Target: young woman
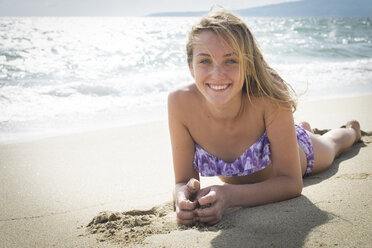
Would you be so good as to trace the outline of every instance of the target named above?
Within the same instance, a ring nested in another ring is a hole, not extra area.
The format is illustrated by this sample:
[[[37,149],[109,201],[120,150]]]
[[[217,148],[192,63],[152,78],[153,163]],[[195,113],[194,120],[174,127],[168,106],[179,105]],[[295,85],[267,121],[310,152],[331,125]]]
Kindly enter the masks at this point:
[[[300,195],[302,190],[302,177],[319,172],[329,167],[336,156],[360,139],[361,135],[358,121],[349,121],[345,128],[335,129],[322,136],[312,134],[310,125],[305,122],[298,126],[294,124],[293,113],[296,107],[292,89],[265,61],[250,31],[242,20],[227,11],[211,12],[192,28],[187,45],[187,53],[189,68],[195,82],[187,87],[172,92],[168,97],[169,125],[172,147],[175,178],[175,202],[178,224],[192,225],[198,222],[213,224],[218,222],[227,208],[235,206],[252,206],[289,199]],[[218,176],[225,184],[200,189],[199,174],[203,176]],[[209,206],[205,208],[198,208],[203,205]]]

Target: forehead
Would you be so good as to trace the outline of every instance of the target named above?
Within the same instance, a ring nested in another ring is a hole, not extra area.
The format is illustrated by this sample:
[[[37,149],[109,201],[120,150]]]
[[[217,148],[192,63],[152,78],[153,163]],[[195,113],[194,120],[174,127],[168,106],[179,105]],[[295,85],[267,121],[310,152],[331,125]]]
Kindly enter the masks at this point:
[[[209,54],[218,55],[232,54],[234,52],[231,45],[229,43],[226,39],[224,39],[220,36],[211,31],[204,31],[197,35],[193,46],[194,54],[196,55],[199,53],[205,53]]]

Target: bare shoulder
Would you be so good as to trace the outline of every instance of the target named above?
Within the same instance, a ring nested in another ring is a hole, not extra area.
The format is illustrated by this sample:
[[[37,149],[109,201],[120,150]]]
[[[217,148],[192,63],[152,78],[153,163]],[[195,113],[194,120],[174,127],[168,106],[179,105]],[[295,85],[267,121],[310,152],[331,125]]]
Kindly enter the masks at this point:
[[[266,126],[268,126],[274,121],[279,118],[284,114],[285,115],[292,114],[291,108],[290,108],[289,104],[284,103],[271,99],[268,97],[251,97],[252,99],[251,101],[254,106],[257,106],[257,108],[263,115],[264,121],[265,119]]]
[[[178,114],[187,115],[191,111],[198,102],[199,101],[197,89],[195,85],[191,84],[175,90],[169,93],[168,98],[168,108],[169,114],[180,115]]]
[[[196,88],[194,84],[190,84],[185,86],[184,86],[173,91],[169,93],[168,97],[168,101],[175,104],[180,103],[182,103],[183,101],[192,100],[189,98],[195,97],[196,93],[195,95]]]
[[[272,110],[276,107],[273,105],[273,101],[272,101],[267,97],[261,97],[251,96],[249,97],[250,101],[249,100],[247,104],[249,104],[255,111],[260,113],[263,115],[267,112]]]

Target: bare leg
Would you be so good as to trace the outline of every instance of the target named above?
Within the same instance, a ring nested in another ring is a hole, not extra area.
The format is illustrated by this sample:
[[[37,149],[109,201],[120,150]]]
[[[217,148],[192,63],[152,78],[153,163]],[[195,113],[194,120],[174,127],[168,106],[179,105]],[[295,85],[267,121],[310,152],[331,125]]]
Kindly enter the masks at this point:
[[[311,132],[309,132],[310,137],[312,141],[314,150],[314,158],[315,158],[313,170],[311,174],[314,174],[322,171],[328,168],[336,157],[349,148],[356,142],[360,140],[361,136],[360,125],[358,121],[354,120],[347,122],[346,128],[340,128],[334,129],[321,136],[320,135],[316,135]]]

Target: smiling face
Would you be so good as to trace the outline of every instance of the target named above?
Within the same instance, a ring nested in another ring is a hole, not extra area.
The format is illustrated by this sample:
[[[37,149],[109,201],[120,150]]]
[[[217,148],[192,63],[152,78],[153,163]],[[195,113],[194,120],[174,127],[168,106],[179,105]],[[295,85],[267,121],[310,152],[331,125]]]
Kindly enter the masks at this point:
[[[198,35],[198,42],[193,45],[193,58],[189,66],[190,67],[190,71],[195,80],[196,86],[209,103],[216,105],[220,105],[227,104],[231,101],[236,100],[240,100],[243,86],[243,77],[241,71],[241,64],[237,55],[229,45],[224,40],[220,38],[214,33],[210,31],[204,31]]]

